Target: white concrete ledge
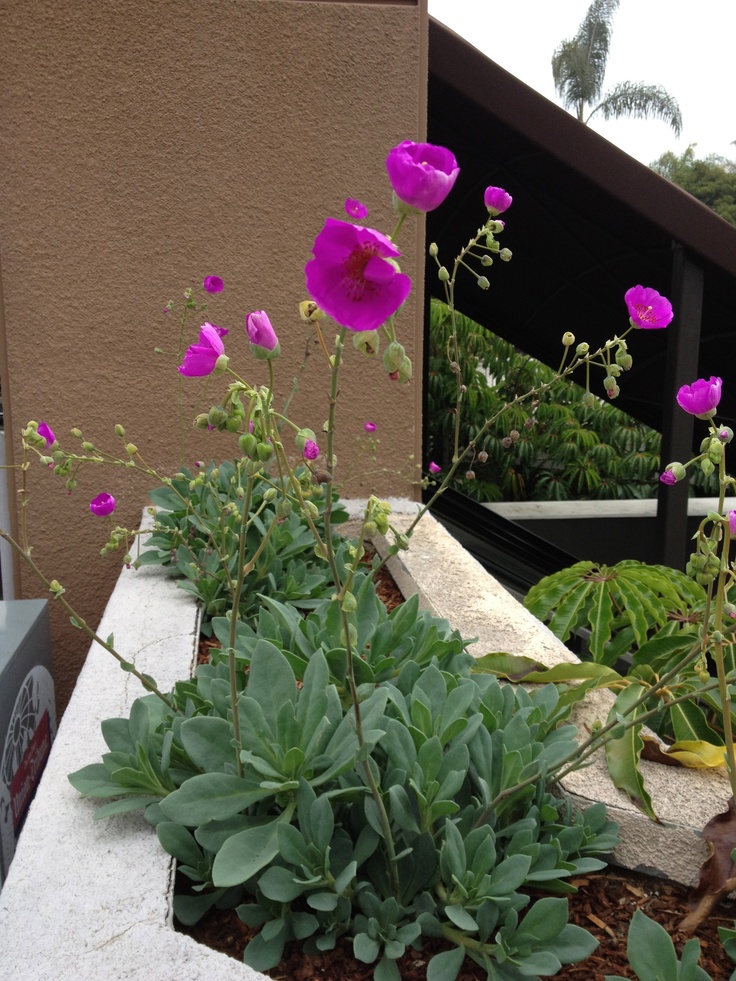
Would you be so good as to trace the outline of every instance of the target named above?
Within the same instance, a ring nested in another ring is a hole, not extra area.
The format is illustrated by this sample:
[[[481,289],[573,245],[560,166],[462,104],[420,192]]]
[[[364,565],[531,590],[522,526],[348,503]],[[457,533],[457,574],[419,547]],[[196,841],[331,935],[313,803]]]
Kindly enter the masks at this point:
[[[96,802],[82,800],[67,781],[67,774],[97,760],[106,748],[100,732],[101,719],[124,716],[141,690],[134,678],[122,673],[107,653],[93,645],[56,739],[39,791],[32,805],[0,898],[0,960],[4,975],[18,981],[264,981],[264,976],[175,932],[171,924],[173,864],[142,817],[123,815],[95,823]],[[392,571],[406,595],[418,589],[424,603],[468,636],[478,636],[472,653],[504,650],[532,656],[547,664],[575,657],[505,591],[433,518],[426,516],[415,533],[411,549],[392,560]],[[612,786],[602,759],[566,781],[566,788],[581,801],[604,800],[622,825],[623,841],[616,858],[630,867],[653,869],[668,877],[691,883],[705,852],[697,832],[711,815],[724,809],[729,789],[723,774],[643,764],[662,825],[650,823]],[[164,690],[191,671],[197,646],[198,620],[195,603],[158,569],[152,567],[123,572],[100,625],[101,637],[114,631],[117,649],[141,670],[153,675]],[[604,694],[577,721],[584,727],[607,713]],[[405,527],[411,518],[396,516],[395,524]]]
[[[484,502],[483,506],[503,517],[513,521],[586,519],[643,518],[654,518],[657,513],[657,498],[639,500],[549,501],[499,502]],[[719,500],[714,497],[693,497],[688,499],[688,517],[703,517],[710,511],[718,512]]]

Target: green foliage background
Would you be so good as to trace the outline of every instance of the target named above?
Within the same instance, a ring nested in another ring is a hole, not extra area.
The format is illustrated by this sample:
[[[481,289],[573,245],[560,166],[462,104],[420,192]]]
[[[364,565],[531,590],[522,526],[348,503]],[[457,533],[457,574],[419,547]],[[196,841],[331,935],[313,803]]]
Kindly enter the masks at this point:
[[[458,475],[457,489],[480,501],[568,500],[652,498],[657,493],[660,464],[660,434],[600,398],[591,409],[583,405],[584,388],[568,380],[552,381],[555,372],[468,318],[456,314],[459,347],[463,354],[459,367],[466,390],[463,398],[459,445],[464,446],[478,435],[486,420],[499,413],[508,402],[536,387],[547,386],[538,401],[509,407],[480,441],[476,449],[489,455],[484,463],[477,458]],[[456,382],[447,352],[451,329],[449,310],[440,300],[431,300],[428,383],[428,456],[447,471],[452,459],[454,442]],[[714,484],[693,467],[691,474],[691,490],[700,494],[716,493]],[[475,474],[475,479],[466,479],[468,468]],[[510,446],[503,445],[507,438],[514,440]]]
[[[680,156],[671,151],[664,153],[650,167],[656,172],[684,189],[732,224],[736,225],[736,163],[724,157],[712,154],[703,159],[697,159],[695,155],[695,144],[691,144]]]

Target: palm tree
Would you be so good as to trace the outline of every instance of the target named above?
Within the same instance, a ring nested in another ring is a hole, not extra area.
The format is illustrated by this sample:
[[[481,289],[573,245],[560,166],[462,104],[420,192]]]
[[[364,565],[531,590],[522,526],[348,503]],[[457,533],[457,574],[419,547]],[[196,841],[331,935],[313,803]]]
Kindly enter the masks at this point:
[[[602,95],[603,84],[612,35],[611,21],[619,5],[619,0],[593,0],[574,38],[563,41],[555,51],[552,60],[552,68],[555,86],[565,108],[574,113],[581,122],[587,124],[595,113],[600,112],[605,119],[625,117],[644,118],[657,118],[669,123],[678,138],[682,127],[682,118],[678,102],[661,86],[629,81],[620,83]]]

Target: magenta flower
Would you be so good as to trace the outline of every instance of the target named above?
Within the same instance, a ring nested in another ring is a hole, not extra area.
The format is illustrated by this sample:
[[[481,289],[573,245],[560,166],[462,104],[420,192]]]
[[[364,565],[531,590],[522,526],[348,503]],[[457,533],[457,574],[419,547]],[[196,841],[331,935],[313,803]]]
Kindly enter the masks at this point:
[[[319,447],[313,440],[307,439],[303,449],[303,457],[308,460],[313,460],[317,458],[320,452]]]
[[[115,511],[116,503],[115,498],[108,493],[102,492],[89,502],[89,508],[92,513],[98,516],[106,516],[111,514]]]
[[[51,447],[56,440],[54,433],[48,424],[42,421],[38,426],[37,431],[38,435],[42,437],[45,441],[47,450]]]
[[[736,510],[732,510],[728,512],[728,517],[730,534],[732,538],[736,538]]]
[[[659,477],[660,482],[666,485],[671,486],[677,483],[677,478],[675,474],[670,470],[665,470]]]
[[[428,468],[430,472],[435,475],[441,472],[441,467],[433,461],[429,463]]]
[[[221,292],[224,286],[223,280],[217,276],[207,276],[203,282],[203,287],[206,292],[213,294]]]
[[[221,339],[228,331],[206,322],[200,329],[199,343],[190,346],[185,353],[184,362],[178,369],[179,373],[186,377],[199,377],[211,374],[219,357],[224,354],[224,346]]]
[[[345,202],[345,212],[351,217],[358,219],[364,219],[368,214],[368,209],[363,203],[356,199],[347,199]]]
[[[484,195],[484,203],[488,210],[492,218],[504,212],[511,206],[513,198],[503,188],[492,186],[486,188]]]
[[[673,311],[670,301],[651,288],[646,288],[638,285],[626,291],[625,300],[631,321],[634,326],[646,329],[657,329],[664,328],[673,320]]]
[[[279,341],[268,316],[265,311],[255,311],[246,315],[245,324],[249,339],[252,345],[274,356],[280,353]]]
[[[411,291],[411,279],[405,274],[399,273],[389,259],[399,256],[400,252],[387,237],[372,229],[329,218],[313,243],[313,258],[305,267],[307,289],[317,305],[342,326],[355,331],[375,330],[397,311]]]
[[[711,376],[710,380],[698,379],[690,385],[685,385],[680,388],[676,397],[678,403],[683,410],[700,418],[712,418],[721,397],[722,378]]]
[[[376,423],[367,420],[364,424],[364,429],[366,433],[372,433],[376,431],[377,427]]]
[[[389,179],[397,198],[404,204],[420,212],[427,212],[436,209],[445,199],[451,190],[459,173],[459,167],[453,154],[445,148],[429,144],[404,141],[389,152],[386,163]]]

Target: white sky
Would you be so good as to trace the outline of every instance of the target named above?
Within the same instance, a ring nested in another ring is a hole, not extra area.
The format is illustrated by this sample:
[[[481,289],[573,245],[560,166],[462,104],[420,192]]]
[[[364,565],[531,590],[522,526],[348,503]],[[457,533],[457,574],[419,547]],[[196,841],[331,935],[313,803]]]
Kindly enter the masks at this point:
[[[733,107],[736,90],[736,0],[622,0],[613,21],[613,35],[603,92],[617,82],[630,80],[663,85],[679,102],[683,119],[683,133],[678,141],[668,124],[655,120],[591,120],[591,127],[646,165],[652,162],[668,149],[681,154],[690,143],[697,143],[696,156],[705,157],[711,152],[736,160],[736,112]],[[574,36],[590,4],[590,0],[429,0],[429,12],[497,63],[559,105],[552,80],[551,57],[560,41]]]

